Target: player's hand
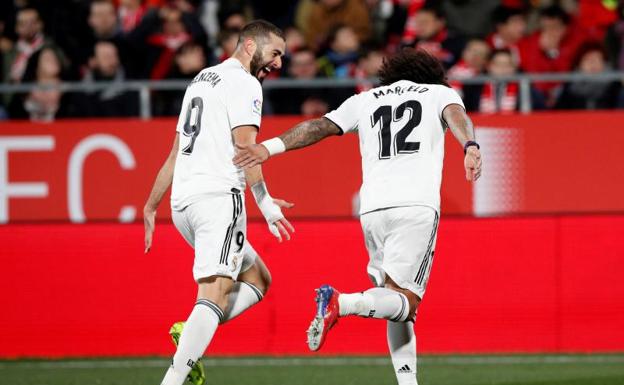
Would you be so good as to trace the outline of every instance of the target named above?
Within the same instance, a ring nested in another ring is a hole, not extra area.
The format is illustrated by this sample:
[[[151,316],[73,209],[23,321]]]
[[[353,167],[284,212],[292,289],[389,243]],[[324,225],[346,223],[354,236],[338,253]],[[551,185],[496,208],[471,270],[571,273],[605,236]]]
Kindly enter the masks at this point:
[[[464,165],[466,173],[466,179],[473,182],[477,180],[481,176],[481,172],[482,162],[480,151],[476,146],[468,146],[464,160]]]
[[[238,167],[245,169],[253,167],[262,163],[268,159],[270,155],[268,149],[261,144],[256,144],[244,145],[236,144],[237,153],[233,159],[233,163]]]
[[[269,224],[269,228],[272,234],[277,237],[280,244],[283,240],[282,236],[288,240],[290,240],[291,235],[290,234],[295,232],[294,228],[286,218],[282,216],[282,218],[278,219],[273,222]],[[273,199],[274,204],[281,208],[293,208],[294,204],[281,199]]]
[[[156,211],[144,207],[144,227],[145,237],[144,235],[145,248],[144,253],[148,253],[150,251],[152,244],[153,235],[155,228],[155,221]]]

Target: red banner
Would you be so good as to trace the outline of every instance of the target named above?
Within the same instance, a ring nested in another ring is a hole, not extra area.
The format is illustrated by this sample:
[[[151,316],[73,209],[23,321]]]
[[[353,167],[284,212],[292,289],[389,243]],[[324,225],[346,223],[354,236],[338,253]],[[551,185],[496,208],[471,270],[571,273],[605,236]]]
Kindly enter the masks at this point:
[[[524,352],[591,352],[624,351],[624,285],[617,284],[624,274],[622,233],[624,229],[624,216],[565,216],[559,217],[503,218],[478,219],[442,217],[431,279],[417,318],[418,350],[425,353]],[[0,357],[47,357],[129,355],[171,355],[174,349],[166,332],[172,322],[185,319],[193,307],[196,290],[191,271],[192,252],[172,225],[158,225],[152,253],[143,255],[141,224],[57,224],[0,226],[0,309]],[[308,354],[304,333],[314,313],[314,288],[326,282],[347,293],[370,288],[366,272],[367,257],[358,221],[294,221],[297,231],[292,241],[280,245],[269,235],[264,223],[251,223],[249,237],[271,271],[274,283],[263,301],[240,317],[220,327],[207,354]],[[385,321],[352,317],[340,320],[320,354],[386,354]]]
[[[544,113],[528,115],[473,116],[484,155],[484,173],[481,181],[473,186],[465,181],[463,173],[463,154],[455,139],[448,135],[442,193],[442,211],[446,214],[490,216],[518,213],[624,212],[624,184],[620,181],[624,173],[624,156],[620,146],[624,141],[624,130],[620,127],[624,117],[624,112],[576,112],[572,113]],[[15,122],[3,123],[0,132],[0,223],[45,220],[81,222],[86,221],[133,221],[140,218],[143,206],[157,172],[168,153],[174,136],[174,120],[105,120],[63,121],[45,125]],[[357,138],[351,134],[341,138],[331,138],[315,146],[274,158],[264,168],[271,194],[297,203],[289,213],[291,217],[308,218],[350,217],[356,209],[357,193],[362,178]],[[282,132],[302,119],[297,117],[270,117],[265,119],[259,138],[264,139]],[[169,217],[168,202],[163,202],[159,216]],[[249,204],[250,217],[259,217],[256,208]]]

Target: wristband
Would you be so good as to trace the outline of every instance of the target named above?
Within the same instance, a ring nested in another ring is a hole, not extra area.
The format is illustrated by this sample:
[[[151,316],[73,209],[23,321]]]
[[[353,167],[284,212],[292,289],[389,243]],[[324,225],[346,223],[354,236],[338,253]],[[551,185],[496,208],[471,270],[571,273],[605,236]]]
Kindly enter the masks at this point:
[[[464,145],[464,153],[468,152],[467,151],[468,147],[472,146],[476,146],[478,150],[479,148],[480,150],[480,146],[476,141],[468,140]]]
[[[261,144],[266,147],[268,151],[270,156],[276,155],[285,152],[286,150],[284,142],[278,137],[274,137],[274,138],[261,142]]]

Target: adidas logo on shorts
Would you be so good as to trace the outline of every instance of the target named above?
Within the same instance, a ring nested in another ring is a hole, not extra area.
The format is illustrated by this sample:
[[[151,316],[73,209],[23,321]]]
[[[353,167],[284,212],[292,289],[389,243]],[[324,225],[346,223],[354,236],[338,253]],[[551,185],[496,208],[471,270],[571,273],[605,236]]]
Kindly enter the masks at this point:
[[[400,369],[396,372],[400,374],[409,373],[413,373],[413,372],[408,365],[404,365],[404,366],[400,368]]]

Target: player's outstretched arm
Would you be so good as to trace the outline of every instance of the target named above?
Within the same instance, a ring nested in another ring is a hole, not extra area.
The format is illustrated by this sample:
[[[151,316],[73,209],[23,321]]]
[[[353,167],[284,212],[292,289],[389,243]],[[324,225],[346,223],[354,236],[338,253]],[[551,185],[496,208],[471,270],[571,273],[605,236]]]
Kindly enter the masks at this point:
[[[260,164],[252,167],[249,167],[244,170],[247,183],[249,185],[258,207],[268,223],[270,232],[282,243],[282,236],[290,241],[290,233],[294,232],[294,228],[284,216],[281,211],[281,208],[290,208],[294,206],[292,203],[279,199],[273,199],[269,194],[263,176]],[[243,147],[255,144],[255,140],[257,133],[257,128],[254,126],[241,126],[233,129],[233,135],[234,141],[237,147]]]
[[[472,122],[466,113],[463,107],[457,104],[452,104],[445,107],[442,113],[444,119],[451,131],[455,137],[463,147],[465,152],[464,165],[466,173],[466,179],[469,181],[475,181],[481,176],[482,160],[479,146],[475,140],[474,128]]]
[[[244,146],[237,146],[238,151],[233,160],[235,165],[242,168],[246,168],[253,167],[264,162],[271,156],[287,151],[305,147],[316,143],[329,136],[342,134],[341,129],[329,119],[323,117],[302,122],[293,127],[279,136],[265,141],[260,144],[256,144]]]
[[[155,221],[156,211],[164,195],[172,183],[174,169],[179,143],[179,135],[177,132],[171,150],[171,151],[156,177],[154,184],[143,210],[145,234],[145,254],[151,249],[154,230],[155,230]]]

